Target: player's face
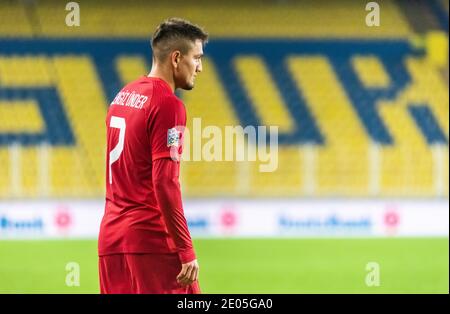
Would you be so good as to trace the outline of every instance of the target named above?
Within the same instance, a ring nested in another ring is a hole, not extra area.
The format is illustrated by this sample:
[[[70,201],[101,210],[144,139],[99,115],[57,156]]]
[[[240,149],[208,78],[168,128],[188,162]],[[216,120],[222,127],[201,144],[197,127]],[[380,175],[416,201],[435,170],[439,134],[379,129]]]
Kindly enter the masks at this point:
[[[198,39],[195,42],[192,47],[186,55],[182,55],[178,66],[178,70],[176,73],[176,86],[185,90],[189,90],[193,89],[195,83],[195,79],[198,73],[202,71],[202,67],[201,58],[203,55],[203,48],[202,41]]]

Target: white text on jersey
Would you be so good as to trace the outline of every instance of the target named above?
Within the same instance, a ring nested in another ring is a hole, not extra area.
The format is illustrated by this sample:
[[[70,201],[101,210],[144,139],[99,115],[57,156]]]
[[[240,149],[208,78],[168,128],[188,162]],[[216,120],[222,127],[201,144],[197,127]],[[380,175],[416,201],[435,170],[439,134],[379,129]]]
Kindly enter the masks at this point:
[[[118,105],[130,107],[138,109],[142,109],[145,103],[148,99],[148,97],[134,92],[134,91],[130,93],[129,91],[120,91],[116,96],[112,102],[111,105]]]

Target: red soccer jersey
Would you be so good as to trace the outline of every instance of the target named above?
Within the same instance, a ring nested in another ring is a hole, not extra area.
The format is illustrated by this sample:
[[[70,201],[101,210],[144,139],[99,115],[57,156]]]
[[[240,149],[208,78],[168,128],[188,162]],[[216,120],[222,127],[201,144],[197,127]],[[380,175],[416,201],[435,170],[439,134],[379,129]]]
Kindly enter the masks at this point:
[[[99,256],[121,253],[179,253],[182,262],[188,262],[195,258],[191,240],[182,208],[178,179],[179,161],[173,161],[173,157],[178,158],[182,151],[182,133],[179,128],[186,126],[186,113],[184,105],[176,96],[168,84],[164,80],[144,76],[124,87],[117,95],[109,107],[106,122],[107,131],[106,194],[105,210],[100,229],[99,240]],[[173,174],[176,185],[172,185],[164,197],[157,193],[162,189],[157,184],[166,181],[155,178]]]

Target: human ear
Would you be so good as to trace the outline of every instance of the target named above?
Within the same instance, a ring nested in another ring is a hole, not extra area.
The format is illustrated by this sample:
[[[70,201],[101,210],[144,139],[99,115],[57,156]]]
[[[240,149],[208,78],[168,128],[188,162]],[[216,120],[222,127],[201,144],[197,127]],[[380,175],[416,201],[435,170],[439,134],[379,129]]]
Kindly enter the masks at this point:
[[[177,66],[178,68],[178,63],[180,62],[181,56],[181,52],[177,50],[173,52],[172,52],[171,56],[171,60],[172,64],[176,70]]]

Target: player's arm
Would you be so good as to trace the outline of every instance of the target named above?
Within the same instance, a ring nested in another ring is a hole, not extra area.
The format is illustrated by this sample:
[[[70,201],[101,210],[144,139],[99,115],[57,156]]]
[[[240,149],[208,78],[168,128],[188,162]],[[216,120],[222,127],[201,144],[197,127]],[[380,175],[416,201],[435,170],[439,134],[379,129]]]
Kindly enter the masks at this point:
[[[179,163],[168,158],[161,158],[155,160],[153,164],[153,183],[158,203],[162,211],[163,215],[168,231],[175,243],[179,251],[179,256],[182,263],[182,270],[176,279],[181,283],[187,285],[193,283],[198,277],[199,267],[196,258],[187,224],[183,210],[180,186],[179,181]]]
[[[162,101],[162,105],[153,107],[148,116],[148,128],[153,161],[152,172],[153,184],[157,200],[162,212],[168,231],[178,250],[180,259],[182,263],[182,269],[177,279],[182,283],[188,284],[197,279],[198,273],[198,265],[183,210],[180,186],[179,181],[179,163],[176,159],[174,153],[178,152],[178,146],[181,145],[175,131],[176,126],[186,126],[186,116],[183,104],[173,97],[168,97]]]

